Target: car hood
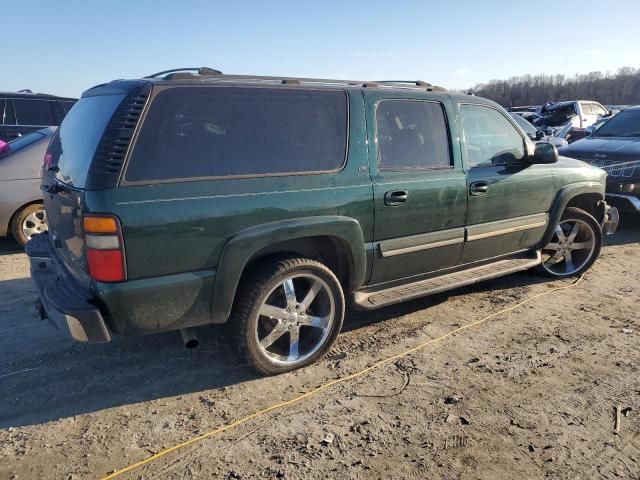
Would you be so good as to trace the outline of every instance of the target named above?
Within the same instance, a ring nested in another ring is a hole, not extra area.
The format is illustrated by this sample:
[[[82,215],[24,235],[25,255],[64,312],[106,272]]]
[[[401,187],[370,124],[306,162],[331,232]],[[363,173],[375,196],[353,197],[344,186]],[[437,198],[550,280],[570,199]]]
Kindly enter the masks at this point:
[[[615,179],[618,183],[621,179],[638,179],[640,175],[640,138],[629,138],[619,137],[603,138],[595,136],[580,140],[558,150],[561,155],[586,161],[592,165],[604,169],[611,179]]]

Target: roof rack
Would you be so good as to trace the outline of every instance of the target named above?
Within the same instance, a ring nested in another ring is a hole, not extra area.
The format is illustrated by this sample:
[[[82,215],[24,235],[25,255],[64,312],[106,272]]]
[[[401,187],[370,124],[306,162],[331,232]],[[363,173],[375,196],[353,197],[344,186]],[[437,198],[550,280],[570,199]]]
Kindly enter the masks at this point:
[[[205,76],[216,75],[222,75],[221,71],[207,67],[187,67],[183,68],[179,68],[171,69],[163,71],[144,77],[145,78],[157,78],[164,75],[174,74],[178,73],[187,72],[195,72],[199,75]]]
[[[193,79],[200,77],[203,80],[212,80],[226,82],[238,81],[261,82],[270,82],[279,83],[285,85],[295,85],[319,83],[330,85],[343,85],[366,88],[391,88],[395,87],[404,88],[414,88],[425,89],[429,91],[447,92],[444,87],[436,86],[420,80],[394,80],[372,81],[311,78],[278,76],[267,76],[224,74],[218,70],[205,67],[200,68],[178,68],[164,71],[145,77],[149,79],[162,77],[166,80]]]
[[[32,93],[34,92],[30,89],[21,89],[23,90],[18,90],[17,93]]]
[[[376,82],[386,84],[392,83],[393,84],[407,84],[424,87],[432,87],[433,85],[429,83],[419,80],[379,80]]]
[[[375,82],[386,85],[407,85],[419,87],[424,88],[428,91],[447,91],[447,89],[443,87],[434,85],[424,81],[420,80],[379,80]]]

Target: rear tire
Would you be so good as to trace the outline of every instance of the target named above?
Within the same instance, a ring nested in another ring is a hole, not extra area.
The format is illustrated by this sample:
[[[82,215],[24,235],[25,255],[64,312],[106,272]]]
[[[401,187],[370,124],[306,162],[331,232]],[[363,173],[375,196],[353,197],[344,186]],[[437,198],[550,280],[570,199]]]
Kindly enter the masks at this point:
[[[322,263],[307,258],[292,258],[273,262],[250,275],[241,285],[229,323],[229,329],[232,342],[240,358],[260,373],[267,375],[274,375],[298,369],[313,363],[324,355],[333,344],[341,328],[345,312],[345,300],[341,285],[333,272]]]
[[[568,207],[563,214],[551,240],[542,250],[542,263],[534,268],[537,273],[544,276],[556,278],[564,278],[580,275],[591,267],[598,257],[601,249],[603,238],[602,230],[596,219],[585,211],[574,207]]]
[[[39,203],[26,206],[14,214],[11,224],[11,233],[15,240],[23,246],[26,244],[29,239],[36,235],[47,231],[48,227],[44,205]]]

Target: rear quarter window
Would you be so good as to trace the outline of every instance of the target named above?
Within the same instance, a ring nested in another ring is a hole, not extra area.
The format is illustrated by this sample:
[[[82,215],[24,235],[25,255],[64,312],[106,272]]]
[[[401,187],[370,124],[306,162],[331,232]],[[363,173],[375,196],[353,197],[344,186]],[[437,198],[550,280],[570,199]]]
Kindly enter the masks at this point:
[[[80,99],[68,113],[53,138],[47,151],[51,158],[51,165],[58,165],[57,179],[69,185],[79,188],[85,187],[90,166],[98,144],[113,113],[123,99],[125,95],[106,95],[102,96],[92,96]]]
[[[347,95],[345,91],[234,87],[177,87],[162,91],[156,95],[143,124],[125,173],[125,183],[151,182],[218,177],[277,175],[336,171],[344,165],[346,154],[348,115]]]

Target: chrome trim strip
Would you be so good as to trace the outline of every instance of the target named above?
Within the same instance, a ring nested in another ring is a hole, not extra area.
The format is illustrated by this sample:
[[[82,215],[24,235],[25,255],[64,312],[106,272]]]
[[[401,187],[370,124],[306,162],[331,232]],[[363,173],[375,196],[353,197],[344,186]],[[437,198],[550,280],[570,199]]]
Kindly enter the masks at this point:
[[[381,251],[382,257],[388,257],[414,252],[429,249],[452,245],[464,242],[464,237],[448,240],[447,240],[414,246],[391,250],[383,250],[381,246]]]
[[[539,222],[503,229],[474,235],[468,237],[468,241],[472,241],[502,235],[535,228],[543,227],[547,225],[547,220]]]
[[[486,223],[469,226],[467,229],[467,241],[473,241],[517,232],[532,229],[544,227],[548,224],[549,220],[548,213],[537,214],[509,219],[505,221],[490,222]],[[506,228],[491,229],[491,226],[505,226]],[[471,232],[480,230],[479,234]],[[528,221],[530,223],[522,223]],[[514,225],[510,227],[507,225]]]
[[[464,243],[465,228],[461,226],[456,228],[425,233],[389,239],[379,242],[380,255],[384,258],[413,252]]]
[[[243,197],[268,195],[277,194],[283,194],[307,192],[342,189],[351,189],[361,187],[371,187],[370,183],[366,184],[361,184],[315,188],[311,188],[291,190],[252,192],[232,194],[205,195],[199,196],[172,198],[160,198],[145,200],[136,200],[116,202],[116,205],[131,205],[155,203],[163,203],[181,201],[186,201],[210,199],[222,198]]]

